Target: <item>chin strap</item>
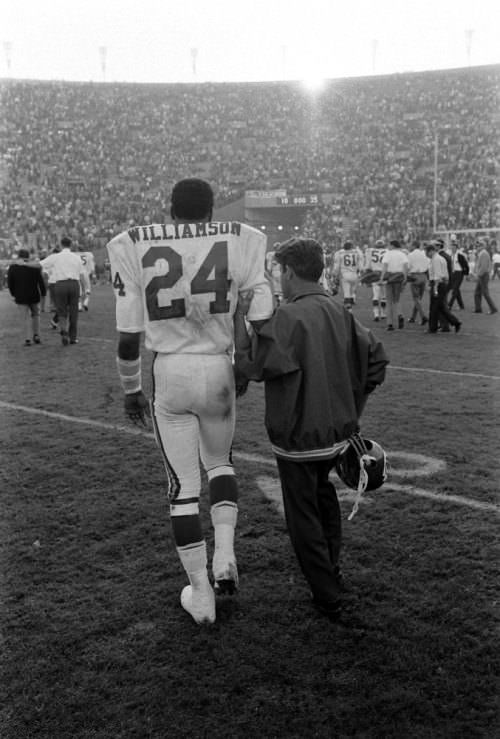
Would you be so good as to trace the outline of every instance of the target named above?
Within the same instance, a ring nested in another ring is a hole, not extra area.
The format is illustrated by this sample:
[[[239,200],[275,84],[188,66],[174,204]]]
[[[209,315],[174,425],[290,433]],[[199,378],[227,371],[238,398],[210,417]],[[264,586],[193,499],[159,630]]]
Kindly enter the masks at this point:
[[[358,511],[360,502],[363,494],[366,490],[368,483],[368,474],[366,470],[366,466],[372,463],[373,459],[369,454],[363,439],[359,434],[354,434],[350,437],[349,442],[356,452],[359,458],[359,465],[360,465],[358,486],[355,500],[351,512],[348,517],[349,522],[353,518]]]

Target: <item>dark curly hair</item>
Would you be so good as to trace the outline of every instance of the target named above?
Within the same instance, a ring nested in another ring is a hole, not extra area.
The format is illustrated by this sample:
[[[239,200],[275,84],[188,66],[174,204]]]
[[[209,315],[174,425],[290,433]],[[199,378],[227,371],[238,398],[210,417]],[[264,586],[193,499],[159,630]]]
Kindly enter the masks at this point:
[[[274,258],[282,267],[289,266],[293,269],[296,275],[304,280],[317,282],[321,276],[324,269],[324,264],[323,251],[321,246],[315,239],[293,237],[288,240],[280,244],[275,253]]]
[[[174,186],[171,195],[171,217],[194,222],[210,217],[211,219],[214,205],[214,197],[212,188],[208,182],[198,178],[187,178],[177,182]]]

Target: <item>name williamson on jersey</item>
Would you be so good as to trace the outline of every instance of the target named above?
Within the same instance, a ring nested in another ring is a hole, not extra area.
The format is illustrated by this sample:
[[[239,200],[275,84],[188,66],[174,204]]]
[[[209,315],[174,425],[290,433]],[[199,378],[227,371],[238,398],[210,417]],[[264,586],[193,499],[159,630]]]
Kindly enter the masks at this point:
[[[203,222],[191,224],[187,223],[179,224],[156,224],[131,228],[126,231],[134,244],[140,241],[157,241],[198,238],[209,236],[225,235],[229,234],[240,235],[241,231],[241,223],[232,221],[223,221],[219,222]]]

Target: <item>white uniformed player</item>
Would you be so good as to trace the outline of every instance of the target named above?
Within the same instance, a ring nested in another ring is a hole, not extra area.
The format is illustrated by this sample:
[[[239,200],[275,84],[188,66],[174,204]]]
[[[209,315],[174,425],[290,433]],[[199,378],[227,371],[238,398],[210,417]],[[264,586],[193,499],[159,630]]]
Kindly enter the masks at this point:
[[[280,246],[279,242],[274,244],[273,250],[266,252],[266,269],[270,277],[276,305],[280,304],[282,299],[281,276],[281,269],[278,263],[274,259],[275,249]]]
[[[364,273],[370,272],[377,273],[380,279],[382,268],[382,260],[387,248],[383,239],[377,239],[373,247],[367,247],[365,254]],[[386,319],[386,285],[380,284],[376,281],[371,283],[372,293],[372,304],[374,321],[377,321]]]
[[[231,593],[237,588],[238,578],[234,548],[234,533],[237,517],[237,486],[231,459],[231,450],[235,421],[235,384],[231,359],[233,352],[233,319],[239,292],[254,291],[248,321],[255,323],[268,319],[273,311],[273,297],[265,273],[266,237],[259,231],[239,222],[211,222],[214,195],[209,184],[200,179],[190,178],[177,182],[171,194],[171,215],[174,223],[134,227],[112,239],[107,246],[116,301],[117,328],[120,333],[117,362],[121,383],[125,393],[125,412],[132,421],[146,423],[147,401],[141,389],[140,335],[144,329],[146,347],[154,351],[151,410],[156,437],[164,459],[173,534],[179,556],[190,582],[181,592],[181,604],[197,623],[215,621],[215,597],[207,572],[207,551],[199,517],[200,459],[208,475],[211,519],[214,529],[215,546],[212,568],[216,591]]]
[[[88,278],[88,285],[86,290],[80,294],[79,307],[80,312],[83,309],[88,312],[90,292],[91,294],[91,288],[92,280],[95,279],[95,262],[93,253],[91,252],[79,250],[78,254],[85,268]]]
[[[351,311],[355,301],[356,291],[359,276],[362,266],[362,257],[351,241],[346,241],[341,249],[335,253],[333,273],[340,281],[343,294],[344,306]]]

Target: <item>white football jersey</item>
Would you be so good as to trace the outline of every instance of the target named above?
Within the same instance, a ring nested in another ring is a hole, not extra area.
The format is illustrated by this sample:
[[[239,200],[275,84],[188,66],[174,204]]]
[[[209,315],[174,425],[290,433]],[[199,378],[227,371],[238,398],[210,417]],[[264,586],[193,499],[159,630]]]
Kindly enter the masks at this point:
[[[116,300],[116,321],[118,331],[135,333],[145,331],[145,346],[158,353],[231,354],[233,350],[233,317],[240,291],[252,289],[254,294],[247,317],[249,321],[267,320],[273,313],[273,298],[270,285],[265,276],[266,236],[259,231],[243,223],[222,221],[218,222],[183,224],[157,224],[133,227],[113,238],[107,245]]]
[[[356,276],[359,272],[362,266],[362,257],[357,249],[341,249],[335,253],[334,260],[334,273],[337,275]]]
[[[382,268],[382,260],[388,248],[384,247],[377,247],[367,247],[365,254],[365,260],[364,269],[371,270],[377,272],[381,272]]]
[[[95,263],[94,256],[92,252],[78,252],[78,256],[79,256],[84,266],[88,276],[95,273]]]

